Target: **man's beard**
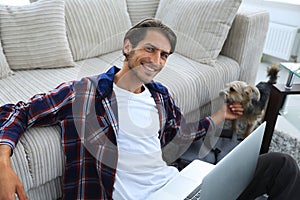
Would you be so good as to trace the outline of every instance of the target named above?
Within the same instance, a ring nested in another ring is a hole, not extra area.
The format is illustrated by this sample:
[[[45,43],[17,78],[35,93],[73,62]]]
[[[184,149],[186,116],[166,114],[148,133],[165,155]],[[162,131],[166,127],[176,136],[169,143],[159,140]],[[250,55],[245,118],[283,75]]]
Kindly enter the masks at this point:
[[[129,52],[130,53],[126,55],[126,59],[128,62],[128,66],[130,70],[132,70],[136,67],[132,66],[131,61],[133,57],[134,59],[135,50],[133,50]]]
[[[139,61],[135,60],[134,61],[135,50],[131,50],[129,54],[127,54],[126,58],[128,63],[128,67],[130,70],[130,72],[134,74],[138,79],[140,81],[144,84],[150,83],[153,79],[155,77],[151,77],[151,78],[149,81],[147,78],[143,78],[143,74],[139,74],[139,69],[143,68],[142,64]],[[154,69],[157,70],[162,68],[160,67],[155,66]],[[134,64],[136,63],[139,63],[139,65]],[[154,65],[153,63],[150,64]]]

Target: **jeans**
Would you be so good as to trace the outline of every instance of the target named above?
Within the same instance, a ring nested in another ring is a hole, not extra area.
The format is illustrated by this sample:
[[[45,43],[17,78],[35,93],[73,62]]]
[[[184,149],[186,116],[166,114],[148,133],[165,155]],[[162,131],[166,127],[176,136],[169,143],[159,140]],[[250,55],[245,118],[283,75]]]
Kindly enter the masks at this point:
[[[298,165],[292,157],[286,154],[280,153],[267,153],[259,156],[256,170],[253,179],[247,187],[242,193],[237,200],[253,200],[258,197],[264,194],[268,194],[268,199],[273,200],[300,200],[300,173]]]

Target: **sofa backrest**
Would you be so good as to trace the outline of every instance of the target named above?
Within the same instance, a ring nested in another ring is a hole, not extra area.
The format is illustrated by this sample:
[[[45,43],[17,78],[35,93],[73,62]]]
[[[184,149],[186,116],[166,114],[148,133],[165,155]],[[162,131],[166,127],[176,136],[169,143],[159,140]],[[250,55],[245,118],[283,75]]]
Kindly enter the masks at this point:
[[[183,55],[199,62],[213,65],[214,61],[217,57],[221,50],[238,8],[240,4],[241,0],[205,0],[201,1],[187,0],[155,0],[151,1],[145,0],[91,0],[87,1],[79,0],[38,0],[31,0],[32,4],[22,7],[32,15],[40,19],[39,15],[52,13],[51,9],[44,9],[44,5],[64,3],[63,13],[59,9],[59,14],[65,17],[65,21],[60,19],[59,35],[55,35],[54,39],[46,37],[48,43],[39,43],[31,33],[27,34],[29,38],[27,42],[18,44],[30,45],[23,49],[21,54],[28,53],[19,60],[31,62],[28,58],[32,57],[43,61],[40,57],[25,51],[27,49],[32,51],[32,47],[40,47],[37,49],[42,49],[46,46],[53,54],[58,53],[61,59],[55,60],[58,56],[53,56],[43,63],[54,63],[54,65],[48,66],[39,65],[38,61],[36,65],[32,65],[25,62],[19,65],[23,68],[30,69],[34,68],[61,67],[72,66],[74,62],[98,56],[122,49],[123,43],[123,38],[127,30],[134,24],[147,17],[155,17],[161,20],[172,28],[177,33],[178,39],[177,47],[175,51]],[[56,23],[49,24],[50,20],[45,18],[42,23],[37,20],[31,20],[33,24],[29,31],[41,31],[41,24],[48,28],[44,32],[39,32],[39,36],[49,36],[49,32],[57,28]],[[8,57],[8,43],[2,41],[3,50],[6,56],[11,69],[14,69],[12,62],[19,61],[14,57]],[[42,5],[37,16],[33,8],[37,5]],[[9,70],[6,64],[2,71],[6,73],[3,77],[9,75]],[[15,41],[23,41],[21,36],[25,34],[19,34],[20,38],[14,38]],[[55,41],[58,36],[65,41],[59,42]],[[0,33],[2,37],[2,32],[6,27],[1,27]],[[31,19],[24,16],[24,22]],[[62,48],[58,50],[59,45],[63,44]],[[9,15],[13,19],[15,15]],[[12,49],[18,53],[16,48]],[[1,25],[4,20],[0,20]],[[20,31],[16,29],[16,34]]]
[[[214,64],[218,56],[221,51],[230,29],[233,21],[241,3],[241,0],[203,0],[199,1],[191,0],[161,0],[156,15],[156,17],[173,29],[177,35],[177,41],[176,52],[201,63],[212,65]]]
[[[74,60],[76,61],[94,57],[122,49],[124,36],[126,32],[131,26],[131,22],[127,11],[126,0],[120,0],[115,1],[109,0],[91,0],[87,1],[79,0],[65,0],[65,7],[66,27],[70,48],[72,52]]]
[[[148,18],[154,18],[159,4],[160,0],[127,0],[127,8],[131,21],[131,22],[133,25],[137,23],[143,19]]]

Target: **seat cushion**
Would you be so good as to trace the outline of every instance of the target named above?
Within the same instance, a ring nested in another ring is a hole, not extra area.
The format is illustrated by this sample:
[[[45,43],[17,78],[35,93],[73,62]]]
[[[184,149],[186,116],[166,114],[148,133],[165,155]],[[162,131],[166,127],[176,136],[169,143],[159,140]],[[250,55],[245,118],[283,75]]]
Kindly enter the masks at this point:
[[[221,89],[225,88],[225,84],[238,79],[240,70],[238,63],[232,59],[221,55],[217,57],[214,67],[204,64],[202,64],[179,54],[170,55],[165,67],[155,79],[168,87],[176,103],[182,110],[182,112],[186,114],[201,109],[200,107],[212,101],[218,96]]]
[[[19,101],[28,101],[33,95],[46,92],[56,87],[63,82],[74,80],[79,80],[83,77],[98,74],[103,72],[110,67],[115,63],[119,66],[122,66],[123,57],[121,52],[123,51],[119,50],[112,53],[103,56],[99,58],[92,58],[80,61],[75,63],[75,67],[68,67],[52,69],[19,70],[15,70],[14,75],[1,80],[0,81],[0,105],[8,103],[15,103]]]

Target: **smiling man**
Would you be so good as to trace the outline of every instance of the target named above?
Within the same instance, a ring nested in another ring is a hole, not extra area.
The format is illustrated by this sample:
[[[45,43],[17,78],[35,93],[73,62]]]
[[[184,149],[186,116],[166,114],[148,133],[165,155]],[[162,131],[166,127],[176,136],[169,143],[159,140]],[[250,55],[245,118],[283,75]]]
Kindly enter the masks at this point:
[[[211,131],[225,119],[235,119],[243,114],[243,109],[240,103],[225,105],[217,112],[196,122],[187,124],[180,110],[175,104],[166,87],[152,79],[163,69],[169,55],[173,53],[176,45],[176,36],[170,28],[155,19],[146,19],[131,28],[125,35],[123,49],[125,59],[122,69],[114,66],[104,73],[97,76],[87,77],[81,80],[61,84],[55,89],[47,93],[34,96],[27,103],[21,102],[15,105],[11,104],[3,105],[0,110],[0,199],[14,199],[15,192],[21,200],[27,198],[24,189],[19,179],[11,167],[10,158],[12,151],[22,135],[29,127],[58,124],[61,128],[61,138],[66,159],[63,186],[63,199],[146,199],[148,195],[158,190],[177,174],[178,170],[175,166],[176,160],[182,153],[182,145],[186,149],[193,141],[201,138]],[[249,193],[254,197],[267,193],[272,197],[280,197],[284,195],[290,199],[297,196],[296,189],[299,185],[300,176],[293,160],[286,155],[276,154],[277,155],[259,157],[257,174],[241,199],[249,199]]]
[[[116,73],[114,82],[120,87],[129,91],[136,93],[140,93],[142,90],[142,84],[150,83],[157,74],[161,71],[165,64],[169,55],[174,51],[176,41],[176,37],[174,33],[169,30],[169,32],[156,28],[146,29],[148,28],[137,28],[133,27],[133,28],[129,30],[125,37],[124,41],[124,45],[123,52],[125,59],[124,65],[120,72]],[[137,41],[137,37],[143,37],[143,40]]]

